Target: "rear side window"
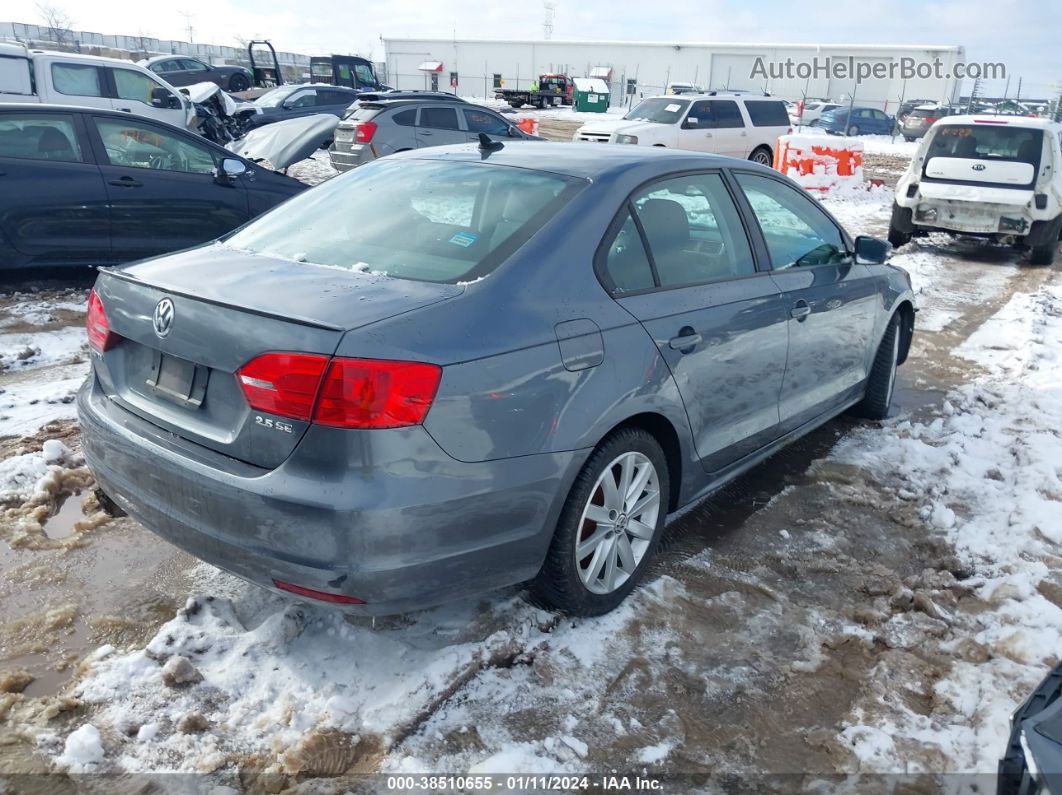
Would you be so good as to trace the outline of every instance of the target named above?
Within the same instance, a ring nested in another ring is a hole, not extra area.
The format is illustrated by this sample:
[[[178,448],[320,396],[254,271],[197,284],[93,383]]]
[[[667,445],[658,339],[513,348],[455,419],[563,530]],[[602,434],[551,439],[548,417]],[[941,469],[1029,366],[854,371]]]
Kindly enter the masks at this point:
[[[737,102],[729,100],[713,100],[709,103],[712,107],[712,113],[713,123],[711,126],[718,129],[727,128],[740,128],[745,126],[744,122],[737,104]]]
[[[68,63],[52,63],[51,68],[52,82],[57,92],[65,95],[99,97],[103,97],[100,69],[96,66]]]
[[[609,258],[615,259],[615,266],[607,264],[617,288],[628,290],[650,286],[679,287],[753,274],[755,269],[750,247],[736,208],[719,174],[692,174],[656,182],[633,195],[631,199],[651,266],[652,285],[647,285],[638,265],[638,247],[627,241],[630,229],[625,223],[609,251]],[[612,254],[618,243],[620,250]]]
[[[656,286],[652,269],[640,234],[628,210],[624,210],[623,219],[615,236],[605,254],[604,264],[607,274],[617,293],[624,293],[647,289]]]
[[[423,107],[421,111],[419,126],[440,129],[448,129],[455,130],[459,129],[456,110],[452,108],[430,107]]]
[[[396,125],[403,126],[415,126],[416,122],[416,108],[401,111],[392,115],[392,120]]]
[[[73,119],[70,115],[22,113],[0,113],[0,157],[7,157],[70,162],[81,162],[82,158]]]
[[[775,101],[746,101],[745,106],[753,126],[759,127],[768,126],[789,126],[789,118],[784,103]]]
[[[12,94],[33,95],[33,90],[30,62],[27,58],[17,57],[0,56],[0,85],[4,86],[3,93]]]
[[[550,173],[488,164],[430,160],[394,162],[382,159],[357,169],[342,180],[332,180],[285,203],[281,212],[270,211],[227,238],[226,244],[234,248],[316,265],[378,273],[412,280],[451,283],[475,280],[496,268],[570,200],[587,181]]]
[[[337,91],[329,91],[325,90],[318,93],[318,105],[348,105],[353,101],[354,97],[343,92]]]

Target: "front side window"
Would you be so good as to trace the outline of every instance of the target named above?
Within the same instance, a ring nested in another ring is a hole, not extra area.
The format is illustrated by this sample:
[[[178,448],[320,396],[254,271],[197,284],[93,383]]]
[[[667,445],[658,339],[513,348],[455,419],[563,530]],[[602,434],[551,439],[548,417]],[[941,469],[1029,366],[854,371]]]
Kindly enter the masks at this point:
[[[116,68],[111,70],[114,77],[116,91],[118,98],[142,102],[149,105],[151,104],[153,90],[160,85],[142,73],[126,69]]]
[[[651,122],[665,124],[674,124],[679,121],[690,104],[688,100],[665,98],[651,98],[643,101],[636,106],[623,117],[626,120]]]
[[[314,89],[298,93],[285,103],[288,108],[301,108],[312,107],[317,104],[317,93]]]
[[[81,162],[82,158],[73,119],[70,115],[22,113],[0,113],[0,157],[6,157],[73,162]]]
[[[492,271],[533,234],[586,184],[586,180],[486,163],[467,163],[427,160],[394,162],[384,158],[359,168],[340,179],[331,180],[269,212],[227,238],[224,244],[236,249],[318,265],[381,273],[398,278],[448,283],[474,280]]]
[[[675,287],[752,274],[755,270],[750,247],[735,206],[719,174],[693,174],[654,183],[633,196],[631,202],[643,230],[657,285],[663,287]]]
[[[376,84],[375,76],[371,68],[364,64],[356,64],[354,70],[359,84],[372,86]]]
[[[103,97],[101,76],[99,67],[88,65],[69,63],[52,63],[51,68],[52,82],[57,92],[65,95],[99,97]]]
[[[95,123],[103,142],[107,157],[111,165],[128,167],[202,174],[211,174],[216,166],[212,150],[186,140],[182,137],[153,126],[130,121],[95,118]]]
[[[473,110],[464,110],[464,114],[467,128],[469,132],[503,136],[508,134],[509,125],[502,119],[488,112]]]
[[[456,110],[452,108],[432,107],[422,107],[420,115],[419,126],[431,128],[457,130],[459,129]]]
[[[775,269],[842,263],[848,259],[847,248],[841,231],[803,192],[772,178],[738,173],[737,179],[750,204],[767,244],[772,264]]]

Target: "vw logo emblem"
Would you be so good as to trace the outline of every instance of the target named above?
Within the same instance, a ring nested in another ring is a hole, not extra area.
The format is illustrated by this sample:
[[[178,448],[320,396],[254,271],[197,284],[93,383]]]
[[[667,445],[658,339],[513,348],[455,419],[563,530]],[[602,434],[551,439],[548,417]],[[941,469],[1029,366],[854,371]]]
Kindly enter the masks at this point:
[[[173,326],[175,311],[173,301],[169,298],[164,298],[157,303],[153,315],[153,327],[156,334],[160,338],[165,337],[169,334]]]
[[[984,171],[987,167],[983,164],[979,163],[973,165],[972,168],[975,171],[979,171],[977,172]]]

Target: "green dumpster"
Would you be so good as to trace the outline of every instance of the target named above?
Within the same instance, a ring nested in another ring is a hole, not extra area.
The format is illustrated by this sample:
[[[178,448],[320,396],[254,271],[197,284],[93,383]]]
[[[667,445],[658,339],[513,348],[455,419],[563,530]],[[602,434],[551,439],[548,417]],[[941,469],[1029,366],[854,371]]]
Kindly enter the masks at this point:
[[[575,77],[573,81],[574,87],[574,110],[581,112],[596,112],[603,113],[607,112],[609,105],[609,89],[604,80],[597,78]]]

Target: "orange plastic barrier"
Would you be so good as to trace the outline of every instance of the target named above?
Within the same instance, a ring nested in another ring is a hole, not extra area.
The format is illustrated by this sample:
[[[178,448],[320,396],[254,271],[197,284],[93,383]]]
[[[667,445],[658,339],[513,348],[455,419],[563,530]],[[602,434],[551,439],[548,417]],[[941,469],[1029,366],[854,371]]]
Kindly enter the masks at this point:
[[[525,117],[517,120],[516,122],[516,126],[526,133],[532,135],[539,135],[539,123],[538,119],[531,117]]]
[[[794,179],[808,190],[827,190],[842,183],[863,182],[863,144],[855,142],[834,144],[821,137],[790,135],[780,137],[775,148],[774,168]]]

